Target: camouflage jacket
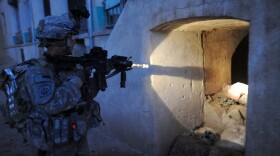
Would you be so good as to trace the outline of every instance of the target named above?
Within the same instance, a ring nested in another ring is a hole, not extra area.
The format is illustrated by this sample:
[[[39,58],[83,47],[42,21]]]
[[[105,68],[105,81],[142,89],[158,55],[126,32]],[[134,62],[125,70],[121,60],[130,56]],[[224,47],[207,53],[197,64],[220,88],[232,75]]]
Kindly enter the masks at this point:
[[[72,70],[63,70],[57,71],[53,64],[44,59],[34,59],[15,66],[10,70],[15,74],[17,86],[16,92],[12,96],[8,95],[7,103],[17,104],[19,113],[20,115],[13,116],[13,118],[8,117],[8,120],[12,120],[16,127],[20,129],[32,144],[39,149],[44,150],[51,150],[51,147],[55,144],[67,143],[70,137],[77,141],[83,136],[86,135],[86,130],[91,126],[88,126],[89,122],[95,122],[96,125],[96,119],[100,122],[101,120],[99,113],[100,108],[98,103],[94,101],[84,104],[81,91],[81,87],[83,84],[82,80],[74,73],[79,69],[75,68]],[[5,83],[8,79],[2,76],[0,79],[0,85],[2,90],[5,90]],[[12,105],[5,106],[3,112],[3,107],[6,104],[1,104],[2,109],[2,113],[7,115],[9,111],[4,112]],[[87,108],[83,108],[83,111],[76,106],[87,106]],[[92,121],[88,120],[92,116],[98,117]]]

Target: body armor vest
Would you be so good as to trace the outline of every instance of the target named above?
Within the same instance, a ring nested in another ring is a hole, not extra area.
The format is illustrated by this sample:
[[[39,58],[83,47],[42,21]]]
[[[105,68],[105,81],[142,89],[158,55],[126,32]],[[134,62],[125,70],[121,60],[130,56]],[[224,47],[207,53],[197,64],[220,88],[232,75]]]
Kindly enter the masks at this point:
[[[51,150],[53,145],[64,144],[70,141],[79,141],[84,136],[86,136],[87,131],[89,128],[97,126],[102,120],[100,116],[100,108],[98,103],[94,100],[86,102],[81,101],[64,108],[66,109],[53,114],[53,109],[60,108],[63,100],[77,101],[78,95],[75,90],[70,94],[65,93],[58,88],[62,86],[66,90],[73,90],[73,88],[67,88],[66,82],[71,83],[69,79],[73,73],[73,71],[64,71],[56,73],[52,65],[48,64],[45,60],[31,60],[14,68],[9,74],[12,75],[10,80],[14,81],[5,82],[7,87],[6,92],[8,99],[7,103],[3,112],[6,112],[8,118],[16,127],[20,127],[21,130],[27,138],[37,149],[46,150],[46,151]],[[55,98],[57,93],[62,96],[56,99]],[[17,116],[14,115],[15,112],[18,112]],[[12,105],[15,107],[10,107]]]

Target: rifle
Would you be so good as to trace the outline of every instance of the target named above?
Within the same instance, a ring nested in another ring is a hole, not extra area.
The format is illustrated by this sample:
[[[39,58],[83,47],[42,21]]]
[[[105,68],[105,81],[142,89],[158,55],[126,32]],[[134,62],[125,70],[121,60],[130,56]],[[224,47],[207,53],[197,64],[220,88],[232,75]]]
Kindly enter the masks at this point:
[[[131,70],[133,66],[137,67],[141,66],[144,68],[148,66],[146,65],[133,64],[133,62],[128,57],[115,55],[108,59],[107,57],[108,53],[107,50],[104,50],[100,47],[93,47],[90,51],[90,53],[80,57],[64,56],[56,56],[51,58],[52,60],[56,62],[60,62],[72,64],[79,64],[83,66],[85,71],[89,72],[88,75],[90,75],[90,71],[92,71],[92,69],[95,69],[93,76],[93,77],[97,79],[97,85],[99,90],[103,91],[107,88],[107,84],[106,79],[112,77],[120,72],[121,76],[120,81],[120,86],[121,88],[125,88],[126,76],[126,71],[127,71]],[[45,55],[47,58],[51,56]],[[110,71],[115,70],[112,72]]]

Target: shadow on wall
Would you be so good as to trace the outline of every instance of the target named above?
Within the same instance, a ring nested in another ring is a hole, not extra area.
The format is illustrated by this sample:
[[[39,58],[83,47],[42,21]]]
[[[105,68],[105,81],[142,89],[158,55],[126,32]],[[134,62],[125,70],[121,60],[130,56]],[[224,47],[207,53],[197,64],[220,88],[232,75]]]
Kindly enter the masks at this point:
[[[189,72],[198,72],[202,69],[198,67],[165,67],[153,65],[149,69],[152,74],[151,78],[151,82],[152,86],[149,86],[150,88],[149,96],[154,103],[155,126],[156,147],[156,155],[166,155],[170,150],[175,138],[184,133],[188,133],[193,130],[200,125],[201,125],[202,121],[201,115],[202,111],[199,103],[195,102],[196,100],[191,100],[187,94],[193,94],[183,89],[185,88],[192,88],[192,82],[188,83],[187,81],[183,82],[186,79],[191,79],[195,81],[203,81],[198,75],[192,77],[187,74]],[[160,82],[152,82],[157,80],[160,79]],[[178,85],[177,82],[182,84],[182,86]],[[186,101],[194,102],[191,104]],[[192,105],[197,103],[197,106]],[[169,81],[173,79],[175,81]],[[162,82],[166,80],[166,83]]]
[[[149,57],[150,65],[146,77],[150,80],[150,84],[146,84],[147,96],[153,104],[155,140],[156,148],[154,149],[155,155],[167,155],[175,139],[180,135],[184,133],[188,133],[203,122],[202,107],[203,83],[203,75],[202,60],[201,45],[198,38],[199,38],[200,34],[194,33],[189,34],[185,32],[153,32],[150,37],[150,41],[146,41],[144,47],[152,47],[146,52],[151,52]],[[188,53],[192,51],[190,55]]]
[[[103,103],[101,107],[104,114],[103,118],[106,123],[106,131],[111,130],[108,134],[119,138],[113,137],[107,141],[101,140],[101,136],[96,132],[90,137],[93,143],[91,146],[97,146],[93,147],[95,156],[110,155],[133,155],[137,156],[148,155],[155,155],[166,156],[168,153],[175,139],[180,135],[193,129],[201,124],[203,120],[202,110],[203,98],[203,68],[196,62],[202,62],[201,44],[200,46],[195,38],[201,35],[194,33],[190,36],[185,33],[175,33],[171,35],[164,33],[150,33],[152,41],[144,40],[139,37],[139,43],[143,43],[143,47],[152,49],[146,51],[151,53],[145,59],[152,65],[147,69],[134,69],[132,72],[138,77],[132,80],[128,77],[127,89],[124,94],[118,94],[118,98],[110,92],[102,95],[103,99],[117,100],[122,105],[111,105],[115,102]],[[187,52],[192,49],[198,49],[199,52],[194,51],[190,59]],[[194,45],[185,42],[189,40],[193,40],[198,43]],[[129,89],[133,89],[137,91],[128,92]],[[132,100],[127,101],[128,97],[133,97]],[[115,81],[110,80],[108,86]],[[99,138],[93,137],[95,133]],[[117,140],[117,143],[111,144]],[[103,127],[98,130],[102,131]],[[136,83],[130,85],[128,83]],[[119,144],[123,144],[120,148]],[[137,58],[143,58],[140,56]]]
[[[154,75],[164,75],[174,77],[179,77],[187,79],[197,80],[202,81],[203,79],[199,73],[202,69],[201,67],[192,67],[188,66],[180,67],[167,67],[156,65],[150,65],[149,68],[150,72]],[[192,75],[188,74],[191,73],[192,73]],[[196,73],[198,74],[193,74]]]
[[[146,87],[150,88],[149,96],[154,103],[155,124],[156,150],[156,155],[166,155],[173,144],[171,154],[177,154],[190,155],[194,154],[201,155],[213,153],[220,155],[224,154],[228,155],[232,154],[237,155],[244,155],[244,151],[234,151],[236,150],[221,148],[224,146],[242,146],[233,142],[222,140],[220,141],[222,146],[213,146],[202,141],[200,142],[190,139],[184,139],[178,143],[178,138],[175,142],[176,138],[184,133],[187,134],[191,131],[202,125],[203,119],[202,115],[203,113],[204,86],[203,53],[204,52],[201,46],[201,37],[200,32],[191,32],[178,31],[168,33],[164,32],[160,33],[154,33],[153,44],[151,47],[154,47],[150,56],[151,63],[148,76],[151,76],[151,84]],[[203,138],[196,138],[199,140]]]

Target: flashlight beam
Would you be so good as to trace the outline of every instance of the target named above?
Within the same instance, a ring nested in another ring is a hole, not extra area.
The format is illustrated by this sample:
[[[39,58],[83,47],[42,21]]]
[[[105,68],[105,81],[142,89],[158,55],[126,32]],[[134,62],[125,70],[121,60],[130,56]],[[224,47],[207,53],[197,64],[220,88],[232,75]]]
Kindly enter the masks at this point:
[[[149,68],[149,65],[147,64],[133,64],[132,67],[136,67],[145,68]]]

